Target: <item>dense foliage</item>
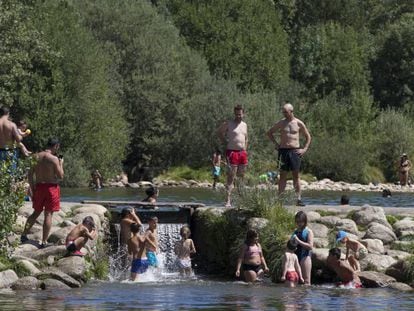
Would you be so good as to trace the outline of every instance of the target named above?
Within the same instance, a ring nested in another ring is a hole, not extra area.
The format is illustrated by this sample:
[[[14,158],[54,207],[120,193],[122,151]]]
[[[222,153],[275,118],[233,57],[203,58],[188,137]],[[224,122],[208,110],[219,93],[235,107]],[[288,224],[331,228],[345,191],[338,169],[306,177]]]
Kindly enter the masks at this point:
[[[317,176],[350,181],[371,182],[396,179],[395,163],[400,153],[413,151],[414,139],[412,133],[414,92],[413,66],[414,52],[413,44],[414,2],[397,0],[277,0],[273,1],[227,0],[130,0],[120,1],[98,0],[51,0],[37,1],[0,0],[0,104],[12,106],[13,118],[26,118],[33,133],[25,143],[34,151],[40,150],[51,135],[62,139],[62,149],[68,159],[66,185],[85,184],[91,169],[98,169],[110,178],[123,167],[130,173],[138,173],[143,166],[165,168],[181,165],[200,167],[208,165],[209,155],[218,144],[215,131],[222,121],[232,116],[232,107],[238,102],[246,107],[246,119],[250,128],[250,163],[255,173],[268,168],[269,161],[274,161],[275,154],[265,135],[266,130],[280,117],[280,104],[287,99],[294,104],[297,116],[306,122],[314,138],[310,151],[305,158],[305,170]]]

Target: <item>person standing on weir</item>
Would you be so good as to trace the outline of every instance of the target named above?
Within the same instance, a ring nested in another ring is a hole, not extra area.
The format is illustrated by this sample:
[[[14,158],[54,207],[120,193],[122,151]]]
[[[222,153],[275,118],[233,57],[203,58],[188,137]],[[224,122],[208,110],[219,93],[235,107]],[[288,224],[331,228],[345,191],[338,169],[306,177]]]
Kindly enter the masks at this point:
[[[300,174],[301,158],[307,151],[311,142],[311,136],[307,128],[303,122],[295,117],[293,113],[293,106],[289,103],[287,103],[283,106],[282,111],[284,118],[276,123],[268,132],[267,134],[270,140],[275,144],[276,150],[278,150],[278,159],[280,167],[280,176],[278,186],[279,194],[283,193],[286,187],[287,175],[290,170],[292,173],[294,187],[297,195],[297,206],[305,206],[301,198]],[[304,134],[306,141],[304,147],[300,149],[300,134]],[[280,134],[280,143],[277,142],[273,134],[278,131]]]
[[[248,138],[247,124],[243,120],[244,114],[244,110],[241,105],[234,106],[234,120],[228,120],[221,125],[218,131],[218,135],[222,143],[226,145],[226,153],[228,168],[227,181],[226,186],[227,192],[226,207],[231,207],[231,193],[234,188],[234,184],[236,180],[236,176],[241,179],[243,179],[248,162],[247,152]]]

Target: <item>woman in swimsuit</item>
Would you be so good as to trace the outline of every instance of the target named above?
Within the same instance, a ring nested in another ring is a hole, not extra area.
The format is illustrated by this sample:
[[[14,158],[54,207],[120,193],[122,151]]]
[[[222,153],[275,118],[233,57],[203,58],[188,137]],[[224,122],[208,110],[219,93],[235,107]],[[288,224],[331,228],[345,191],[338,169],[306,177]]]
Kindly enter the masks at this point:
[[[298,258],[301,268],[303,277],[306,285],[311,285],[311,270],[312,266],[311,255],[311,251],[313,248],[313,234],[312,230],[307,227],[307,216],[305,212],[299,211],[295,216],[295,221],[297,228],[292,236],[292,238],[297,244],[296,254]]]
[[[261,246],[258,242],[258,234],[256,230],[250,230],[247,231],[245,243],[242,246],[240,250],[240,254],[237,262],[236,277],[240,277],[240,268],[243,268],[243,272],[244,278],[246,282],[255,282],[259,276],[260,276],[264,273],[268,273],[269,269],[264,258]]]
[[[402,186],[409,185],[409,172],[411,168],[412,165],[408,158],[407,154],[403,153],[401,156],[399,164],[399,169],[400,185]]]

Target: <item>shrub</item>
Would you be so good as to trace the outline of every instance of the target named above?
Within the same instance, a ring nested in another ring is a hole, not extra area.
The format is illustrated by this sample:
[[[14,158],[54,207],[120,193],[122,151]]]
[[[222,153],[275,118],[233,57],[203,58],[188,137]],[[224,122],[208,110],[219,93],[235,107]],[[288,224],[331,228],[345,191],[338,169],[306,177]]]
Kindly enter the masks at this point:
[[[87,186],[90,179],[90,172],[87,168],[86,163],[79,150],[69,149],[64,154],[64,178],[62,182],[62,186],[67,187],[78,187]]]

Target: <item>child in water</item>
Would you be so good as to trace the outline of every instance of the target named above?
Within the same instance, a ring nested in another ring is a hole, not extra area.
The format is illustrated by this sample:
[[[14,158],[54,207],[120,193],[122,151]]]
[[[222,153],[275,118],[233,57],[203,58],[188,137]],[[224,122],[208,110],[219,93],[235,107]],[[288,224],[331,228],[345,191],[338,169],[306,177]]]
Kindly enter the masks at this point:
[[[135,281],[137,280],[138,274],[142,274],[146,272],[149,266],[149,263],[146,257],[146,251],[145,244],[147,237],[143,234],[139,234],[142,224],[132,223],[130,226],[130,231],[132,235],[128,240],[127,244],[128,246],[128,252],[132,257],[130,280]]]
[[[96,238],[97,234],[94,221],[91,216],[88,216],[83,219],[82,223],[79,224],[73,228],[67,236],[65,245],[69,255],[80,256],[84,256],[84,254],[80,251],[85,244],[90,240],[94,240]]]
[[[356,240],[352,239],[349,238],[347,233],[344,231],[339,231],[336,236],[336,240],[338,244],[339,243],[345,244],[346,248],[346,255],[345,260],[347,260],[352,268],[357,272],[361,271],[359,260],[365,258],[368,253],[367,249],[363,244]],[[349,254],[350,250],[351,250],[353,254]]]
[[[155,215],[148,220],[148,228],[146,232],[146,254],[148,259],[149,265],[154,267],[158,267],[158,259],[156,253],[157,255],[158,249],[158,238],[157,229],[158,219]]]
[[[291,288],[296,286],[300,280],[301,284],[304,282],[301,271],[297,255],[295,253],[297,247],[295,242],[291,239],[287,242],[286,251],[283,257],[283,263],[282,261],[283,270],[281,280],[288,284]]]
[[[212,157],[212,164],[213,168],[212,172],[213,176],[213,189],[217,188],[216,187],[216,183],[218,182],[220,175],[221,171],[221,167],[222,159],[221,151],[217,148]]]
[[[152,186],[145,190],[147,197],[142,201],[144,202],[148,202],[154,204],[158,201],[157,200],[159,194],[159,190],[155,187],[152,187]]]
[[[293,241],[297,244],[297,248],[295,254],[297,255],[301,269],[304,280],[305,285],[311,285],[311,273],[312,265],[311,256],[311,252],[313,248],[313,234],[312,230],[307,227],[307,216],[305,212],[299,211],[295,216],[295,221],[297,228],[292,236]]]
[[[258,242],[259,238],[258,234],[256,230],[251,229],[247,231],[245,243],[242,246],[240,250],[240,254],[237,262],[236,277],[240,277],[240,272],[241,266],[243,269],[245,282],[255,282],[257,278],[261,276],[269,271],[263,254],[261,246]]]
[[[132,223],[136,223],[140,225],[141,225],[141,222],[138,216],[136,215],[135,210],[133,207],[127,207],[122,210],[121,214],[120,229],[120,235],[121,245],[126,245],[128,241],[131,236],[130,227]]]
[[[16,125],[19,132],[19,133],[23,138],[29,136],[31,133],[30,129],[28,129],[27,124],[24,120],[19,120]],[[26,157],[30,156],[31,154],[30,150],[29,152],[28,150],[22,142],[21,141],[18,145],[21,151],[24,155]]]
[[[174,250],[175,254],[178,256],[177,261],[177,265],[179,269],[181,275],[191,276],[192,272],[191,261],[190,255],[196,253],[196,250],[192,239],[189,238],[191,234],[190,227],[185,226],[180,229],[180,234],[182,239],[176,243]]]

